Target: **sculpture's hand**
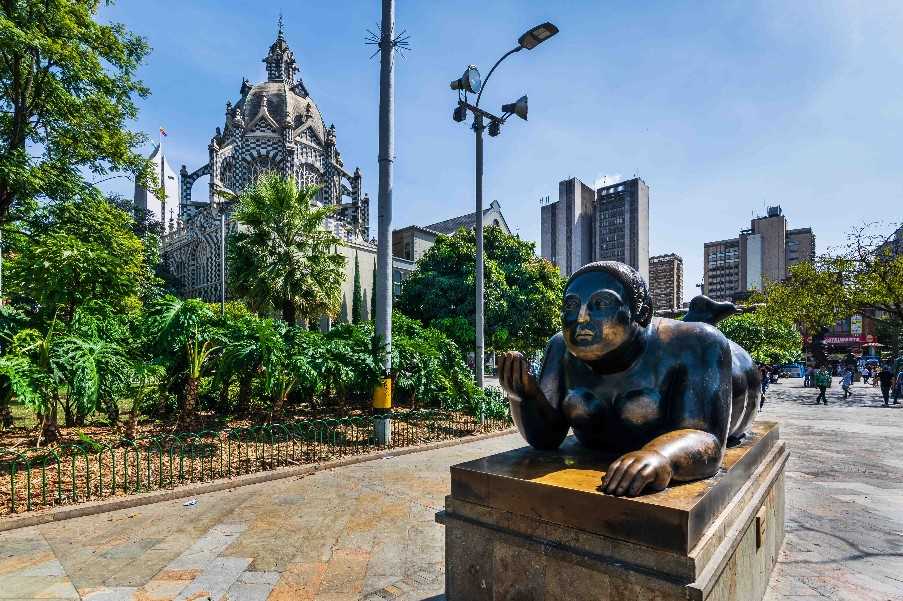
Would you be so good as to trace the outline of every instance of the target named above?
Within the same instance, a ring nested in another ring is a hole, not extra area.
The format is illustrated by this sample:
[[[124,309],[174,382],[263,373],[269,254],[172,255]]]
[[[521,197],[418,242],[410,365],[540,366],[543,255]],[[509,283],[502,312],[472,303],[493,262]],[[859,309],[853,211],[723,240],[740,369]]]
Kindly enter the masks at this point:
[[[647,486],[654,491],[663,490],[672,479],[672,467],[669,459],[657,451],[647,450],[640,450],[625,454],[611,464],[599,489],[603,492],[619,496],[638,496]]]
[[[522,400],[526,398],[536,398],[539,392],[539,386],[535,376],[531,372],[530,365],[524,356],[519,352],[505,352],[497,356],[498,375],[501,386],[509,396]]]

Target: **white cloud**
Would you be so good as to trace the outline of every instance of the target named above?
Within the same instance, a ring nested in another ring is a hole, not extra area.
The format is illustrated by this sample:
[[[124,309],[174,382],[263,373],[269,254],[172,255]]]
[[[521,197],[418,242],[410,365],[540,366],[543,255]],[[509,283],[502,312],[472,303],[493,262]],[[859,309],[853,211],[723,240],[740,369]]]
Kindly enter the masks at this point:
[[[621,182],[625,178],[619,173],[615,174],[601,175],[596,178],[593,185],[594,189],[596,189]]]

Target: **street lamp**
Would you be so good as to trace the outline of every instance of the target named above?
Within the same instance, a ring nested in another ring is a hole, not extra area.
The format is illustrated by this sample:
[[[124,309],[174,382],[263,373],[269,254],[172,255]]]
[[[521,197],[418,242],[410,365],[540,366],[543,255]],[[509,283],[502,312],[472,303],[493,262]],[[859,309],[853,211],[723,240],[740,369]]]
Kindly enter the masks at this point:
[[[464,121],[468,112],[473,114],[472,128],[475,134],[475,204],[476,266],[475,349],[475,381],[478,386],[484,387],[484,311],[483,202],[482,195],[483,173],[483,130],[487,127],[483,122],[488,120],[488,133],[491,138],[500,134],[502,125],[512,114],[527,121],[528,103],[526,94],[513,103],[501,105],[502,116],[500,117],[479,108],[481,97],[492,74],[502,61],[512,54],[525,49],[531,50],[546,40],[558,33],[559,29],[548,21],[530,29],[518,38],[517,46],[507,52],[493,65],[485,79],[481,80],[480,74],[475,65],[469,65],[461,77],[451,82],[450,87],[459,93],[458,105],[453,112],[453,121],[458,122]],[[474,104],[468,102],[467,93],[478,95]]]

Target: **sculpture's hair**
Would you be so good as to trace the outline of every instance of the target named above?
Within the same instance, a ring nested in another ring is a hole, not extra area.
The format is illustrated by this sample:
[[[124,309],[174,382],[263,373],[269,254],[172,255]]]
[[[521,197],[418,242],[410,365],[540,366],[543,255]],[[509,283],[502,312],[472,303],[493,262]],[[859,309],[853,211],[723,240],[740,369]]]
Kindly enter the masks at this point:
[[[653,307],[647,284],[638,271],[623,263],[615,261],[599,261],[585,265],[573,273],[568,280],[565,289],[579,276],[591,272],[601,272],[609,274],[620,281],[630,296],[629,303],[632,310],[632,317],[635,322],[644,327],[649,324],[653,315]]]

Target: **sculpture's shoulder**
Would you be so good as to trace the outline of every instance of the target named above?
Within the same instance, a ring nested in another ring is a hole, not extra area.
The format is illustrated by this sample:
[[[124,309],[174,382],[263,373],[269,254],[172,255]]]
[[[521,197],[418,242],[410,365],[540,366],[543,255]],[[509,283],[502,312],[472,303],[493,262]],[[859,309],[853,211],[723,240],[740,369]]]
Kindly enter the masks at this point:
[[[682,354],[688,352],[695,353],[716,347],[723,350],[730,350],[730,343],[723,333],[714,326],[701,322],[688,322],[666,318],[654,318],[652,324],[659,344],[664,348]]]
[[[546,345],[543,356],[543,366],[550,364],[559,365],[564,359],[567,352],[564,336],[562,332],[558,332],[550,338]]]

